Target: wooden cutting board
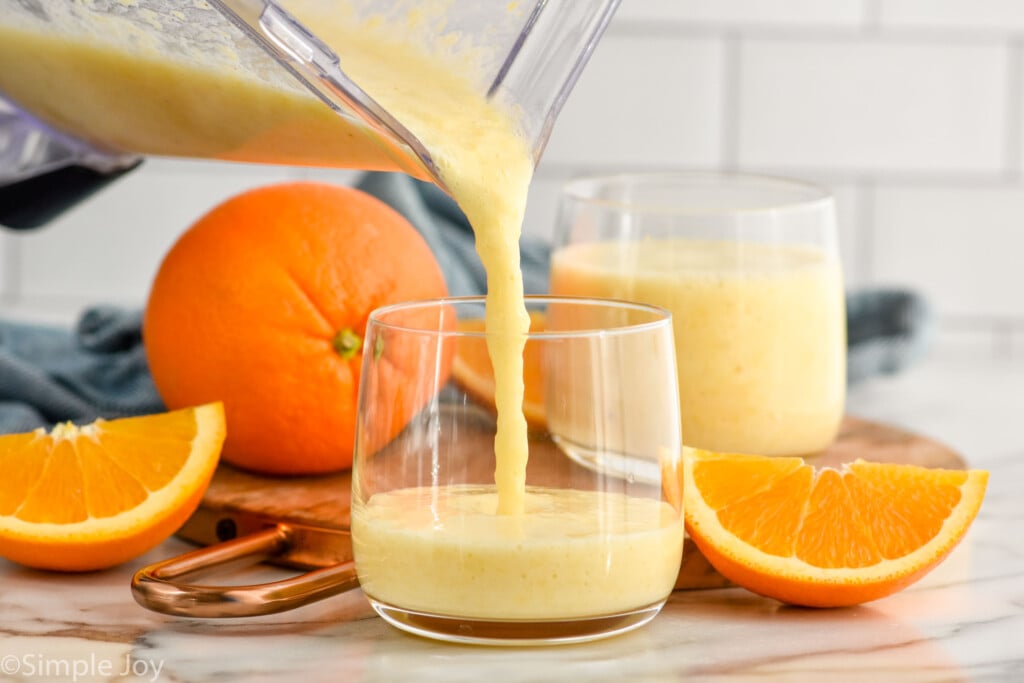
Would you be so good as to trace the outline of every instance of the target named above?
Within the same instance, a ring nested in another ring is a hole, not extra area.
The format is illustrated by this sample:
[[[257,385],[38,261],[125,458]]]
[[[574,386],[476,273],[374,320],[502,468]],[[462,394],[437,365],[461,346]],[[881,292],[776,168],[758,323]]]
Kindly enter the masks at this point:
[[[324,476],[285,478],[268,477],[245,472],[223,464],[218,469],[199,508],[178,532],[180,537],[201,545],[209,545],[260,531],[280,523],[286,523],[294,533],[295,543],[283,554],[270,560],[277,564],[302,569],[327,567],[351,559],[351,545],[348,533],[351,477],[348,472]],[[816,465],[838,465],[858,459],[956,469],[965,468],[964,459],[951,449],[931,439],[899,428],[848,416],[844,421],[836,442],[824,453],[814,459]],[[698,589],[724,586],[729,583],[712,568],[691,541],[687,538],[676,589]],[[548,476],[564,476],[566,469],[580,469],[572,475],[578,478],[584,469],[556,452],[536,457],[531,453],[528,481],[542,485]],[[483,482],[493,471],[493,461],[482,460],[479,474]],[[477,452],[487,452],[482,446]]]

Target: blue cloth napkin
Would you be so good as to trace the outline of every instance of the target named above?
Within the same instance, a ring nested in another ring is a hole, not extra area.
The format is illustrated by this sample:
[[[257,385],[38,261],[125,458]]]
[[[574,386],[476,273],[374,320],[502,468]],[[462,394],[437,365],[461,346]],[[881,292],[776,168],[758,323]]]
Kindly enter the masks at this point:
[[[0,433],[19,432],[64,421],[86,423],[100,416],[109,418],[155,412],[164,409],[149,372],[141,336],[141,311],[98,306],[86,310],[73,329],[0,321]],[[874,289],[847,293],[848,353],[848,379],[851,385],[872,376],[899,372],[926,354],[934,319],[924,298],[908,290]],[[441,264],[451,295],[481,294],[486,290],[485,274],[476,254],[471,226],[454,203],[436,187],[399,174],[369,173],[358,186],[388,203],[407,218],[422,234]],[[524,239],[521,244],[524,285],[527,293],[544,293],[548,289],[549,246],[544,242]]]
[[[101,416],[110,417],[149,413],[164,409],[150,375],[141,339],[141,312],[102,306],[86,310],[73,330],[54,327],[0,321],[0,433],[21,432],[67,420],[83,424]]]

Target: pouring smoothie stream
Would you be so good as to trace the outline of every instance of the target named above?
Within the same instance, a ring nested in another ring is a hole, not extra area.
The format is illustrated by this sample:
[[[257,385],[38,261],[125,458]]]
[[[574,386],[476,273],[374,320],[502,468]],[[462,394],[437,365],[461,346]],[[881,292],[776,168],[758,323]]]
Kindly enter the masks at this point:
[[[475,232],[476,248],[487,274],[486,329],[493,334],[487,339],[496,377],[498,426],[495,449],[497,463],[495,475],[499,514],[521,514],[524,506],[527,428],[522,406],[524,389],[522,355],[530,320],[523,301],[524,291],[520,263],[519,238],[534,164],[528,144],[507,112],[482,97],[471,82],[402,44],[388,43],[386,36],[348,33],[325,21],[309,21],[321,27],[324,39],[344,50],[347,72],[426,144],[446,188],[465,213]],[[426,92],[445,93],[426,104],[415,93],[422,92],[426,83]]]

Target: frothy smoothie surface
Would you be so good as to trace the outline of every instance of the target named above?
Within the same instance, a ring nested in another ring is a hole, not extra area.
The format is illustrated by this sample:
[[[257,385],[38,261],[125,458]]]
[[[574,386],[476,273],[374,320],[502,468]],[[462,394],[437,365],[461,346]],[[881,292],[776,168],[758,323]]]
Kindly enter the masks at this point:
[[[497,496],[492,487],[459,487],[403,489],[374,495],[366,506],[353,511],[352,522],[356,561],[364,592],[377,600],[414,610],[482,619],[565,619],[600,616],[661,603],[671,590],[679,570],[684,532],[678,511],[659,500],[598,491],[528,488],[524,495],[525,514],[518,516],[497,515]]]

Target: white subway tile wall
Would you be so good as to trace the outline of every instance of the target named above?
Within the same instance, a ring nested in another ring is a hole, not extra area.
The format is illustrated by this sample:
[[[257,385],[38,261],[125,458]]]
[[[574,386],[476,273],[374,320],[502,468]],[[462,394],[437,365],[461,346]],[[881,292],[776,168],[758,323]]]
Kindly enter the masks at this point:
[[[653,165],[668,166],[683,164],[707,167],[721,162],[720,145],[724,115],[722,108],[722,44],[715,39],[666,36],[624,36],[611,34],[601,43],[560,115],[544,155],[544,162],[552,166],[586,166],[609,167]]]
[[[1021,316],[1024,288],[1024,189],[937,187],[920,188],[887,188],[877,190],[875,198],[875,235],[872,253],[875,280],[898,284],[914,284],[933,300],[946,315],[995,325]]]
[[[973,30],[981,30],[1001,32],[1018,32],[1024,30],[1024,14],[1019,0],[881,0],[879,7],[880,20],[886,26],[894,28],[923,29],[947,29],[958,32]]]
[[[775,169],[826,170],[847,173],[921,174],[997,174],[1004,168],[1010,47],[984,44],[919,43],[886,39],[782,40],[768,38],[744,40],[740,50],[738,149],[740,166]]]
[[[804,26],[859,26],[863,11],[861,0],[830,0],[826,3],[819,0],[715,0],[711,3],[706,0],[623,0],[618,16],[618,20],[641,20],[658,23],[669,22],[691,25],[735,23],[741,25]]]
[[[1024,134],[1024,3],[1016,0],[625,0],[558,122],[532,188],[524,232],[534,238],[551,239],[561,184],[573,177],[626,170],[711,169],[762,171],[810,180],[832,188],[837,198],[842,256],[849,286],[906,286],[924,292],[939,317],[941,334],[959,349],[989,349],[995,355],[1024,355]],[[68,322],[90,303],[142,305],[161,256],[185,227],[219,200],[245,188],[282,179],[312,178],[351,183],[353,173],[155,159],[44,229],[26,234],[0,232],[0,314]]]

